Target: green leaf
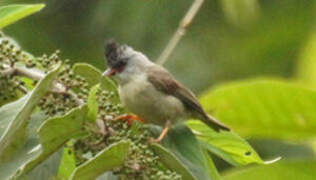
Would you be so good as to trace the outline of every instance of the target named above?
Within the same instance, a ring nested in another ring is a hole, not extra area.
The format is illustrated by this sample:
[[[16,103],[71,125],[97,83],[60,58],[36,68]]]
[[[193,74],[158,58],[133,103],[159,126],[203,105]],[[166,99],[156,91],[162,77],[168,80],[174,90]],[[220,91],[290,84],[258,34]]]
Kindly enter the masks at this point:
[[[89,86],[90,87],[91,87],[99,83],[100,83],[101,75],[101,71],[93,66],[89,64],[83,63],[76,63],[73,67],[73,69],[74,73],[83,77],[88,82]]]
[[[45,76],[38,84],[33,91],[30,92],[19,100],[4,106],[0,109],[0,126],[1,142],[0,151],[2,156],[0,162],[0,179],[8,179],[16,173],[18,169],[22,168],[26,163],[38,155],[37,149],[39,149],[38,142],[33,128],[30,127],[35,127],[46,118],[42,115],[31,116],[32,111],[41,97],[49,90],[52,83],[59,71],[60,67],[56,67],[56,68]]]
[[[209,176],[212,178],[210,179],[219,180],[221,179],[221,177],[213,161],[206,150],[204,150],[204,156],[206,159],[206,167],[210,168],[209,169]]]
[[[71,179],[74,180],[88,180],[93,179],[112,169],[120,166],[123,165],[128,154],[128,150],[130,145],[130,141],[121,141],[117,143],[110,146],[99,153],[93,158],[81,165],[77,168],[76,169],[72,175]]]
[[[46,6],[43,4],[35,4],[33,5],[12,5],[4,6],[0,7],[0,29],[1,29],[23,18],[30,15],[35,13],[39,11]]]
[[[194,120],[192,121],[187,121],[186,124],[192,129],[194,133],[200,141],[203,147],[222,158],[233,165],[237,166],[250,164],[251,163],[257,163],[262,164],[263,162],[259,156],[253,148],[243,139],[236,134],[232,132],[219,132],[221,133],[216,132],[201,122]]]
[[[71,148],[64,148],[63,153],[62,159],[60,164],[58,173],[58,177],[62,179],[69,179],[71,175],[75,169],[76,168],[76,164],[75,155]]]
[[[106,77],[103,77],[101,71],[93,66],[85,63],[76,63],[73,67],[73,69],[74,73],[81,76],[85,78],[89,85],[89,87],[92,87],[97,84],[100,83],[100,87],[105,90],[114,92],[114,98],[111,100],[114,100],[114,102],[119,102],[119,97],[118,93],[117,88],[113,81]]]
[[[31,161],[26,164],[24,170],[23,168],[23,173],[26,173],[38,164],[45,160],[52,154],[58,150],[63,145],[69,140],[73,138],[78,138],[87,135],[83,128],[83,123],[85,122],[88,109],[86,105],[83,106],[74,109],[65,115],[60,117],[55,117],[44,122],[39,129],[38,133],[40,137],[40,142],[41,148],[38,150],[41,151],[40,155]]]
[[[302,53],[300,59],[298,66],[298,71],[297,76],[298,80],[302,82],[311,87],[316,88],[316,60],[315,62],[316,54],[316,33],[314,32],[308,41],[305,48],[304,48]]]
[[[162,162],[170,169],[171,169],[175,171],[182,176],[183,179],[190,180],[194,180],[194,176],[192,175],[187,167],[181,163],[181,161],[170,151],[162,146],[158,144],[153,144],[152,147],[154,151],[159,157],[161,162]]]
[[[12,103],[8,104],[4,106],[0,109],[0,118],[1,128],[3,132],[0,137],[0,160],[4,160],[9,158],[11,156],[5,152],[10,152],[10,154],[17,150],[23,141],[25,136],[25,131],[28,121],[33,110],[39,101],[47,92],[51,87],[53,81],[58,74],[61,66],[58,66],[52,71],[43,78],[33,91],[30,92],[22,98]]]
[[[101,87],[110,91],[114,91],[117,92],[117,90],[116,86],[113,82],[113,81],[106,77],[104,77],[103,78],[102,73],[100,70],[89,64],[83,63],[76,63],[73,67],[73,69],[74,73],[79,75],[85,78],[91,87],[101,82]]]
[[[98,85],[100,84],[98,84],[91,88],[91,89],[89,93],[88,99],[87,102],[89,110],[88,113],[88,117],[91,122],[95,122],[97,118],[99,106],[97,99],[96,94],[98,91],[100,86]]]
[[[202,96],[201,102],[206,111],[214,115],[220,120],[228,125],[239,134],[246,136],[266,138],[289,139],[295,140],[302,139],[310,139],[316,137],[315,128],[316,130],[316,92],[312,90],[303,88],[293,84],[274,80],[254,80],[250,81],[238,82],[230,84],[227,84],[210,91]]]
[[[72,138],[76,138],[80,137],[85,134],[82,128],[83,121],[85,121],[85,115],[87,114],[88,110],[86,106],[82,106],[84,107],[74,109],[67,114],[61,117],[56,117],[47,121],[41,125],[39,132],[40,137],[37,136],[36,130],[45,119],[42,115],[38,116],[31,117],[31,123],[28,127],[28,138],[25,142],[22,148],[20,148],[18,152],[14,154],[12,160],[5,162],[0,162],[0,179],[7,179],[12,176],[19,177],[22,175],[28,176],[30,172],[32,175],[34,171],[37,172],[38,167],[43,165],[41,164],[46,164],[47,160],[51,159],[51,156],[56,154],[56,153],[62,146],[67,141]]]
[[[31,179],[37,180],[44,179],[51,180],[55,177],[58,172],[58,169],[61,161],[62,153],[62,148],[55,153],[50,156],[46,160],[39,164],[33,169],[28,173],[17,177],[17,179],[26,180],[33,180]]]
[[[296,180],[300,179],[305,180],[314,180],[315,178],[316,162],[311,160],[307,161],[301,161],[303,160],[299,161],[280,161],[280,162],[268,165],[263,165],[240,169],[230,171],[226,173],[223,179],[226,180],[254,180],[252,179],[261,180],[280,180],[284,179],[289,180]]]
[[[184,179],[193,179],[197,180],[204,179],[219,179],[217,175],[215,166],[212,166],[212,161],[208,155],[204,151],[201,147],[198,141],[190,130],[190,129],[182,124],[174,126],[168,133],[162,142],[163,149],[160,145],[155,144],[153,147],[154,151],[158,154],[164,164],[171,169],[182,175]],[[155,130],[157,134],[157,126]]]

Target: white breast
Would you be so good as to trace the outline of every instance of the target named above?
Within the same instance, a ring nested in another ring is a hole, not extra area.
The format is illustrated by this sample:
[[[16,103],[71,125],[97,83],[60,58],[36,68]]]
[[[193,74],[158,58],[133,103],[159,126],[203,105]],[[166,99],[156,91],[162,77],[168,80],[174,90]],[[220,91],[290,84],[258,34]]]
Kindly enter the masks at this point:
[[[153,124],[164,125],[166,121],[176,122],[180,119],[185,118],[185,109],[181,101],[176,98],[172,96],[166,95],[166,94],[155,89],[155,88],[151,83],[147,81],[147,78],[145,74],[144,74],[133,77],[133,80],[119,87],[120,96],[123,103],[130,111],[141,117],[146,121]]]

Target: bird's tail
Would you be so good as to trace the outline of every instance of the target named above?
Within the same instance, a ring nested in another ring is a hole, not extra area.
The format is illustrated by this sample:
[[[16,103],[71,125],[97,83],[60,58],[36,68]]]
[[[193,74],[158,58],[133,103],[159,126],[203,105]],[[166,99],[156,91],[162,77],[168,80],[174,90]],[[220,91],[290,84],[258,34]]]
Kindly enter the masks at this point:
[[[229,128],[225,125],[213,117],[209,115],[206,115],[205,118],[202,119],[203,122],[213,129],[218,132],[221,130],[228,131],[230,131],[230,128]]]

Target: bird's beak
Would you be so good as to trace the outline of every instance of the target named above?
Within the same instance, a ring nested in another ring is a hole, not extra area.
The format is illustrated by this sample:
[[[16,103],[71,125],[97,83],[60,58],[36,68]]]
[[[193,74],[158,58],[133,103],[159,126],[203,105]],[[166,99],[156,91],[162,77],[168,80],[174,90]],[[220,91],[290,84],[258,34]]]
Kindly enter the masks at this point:
[[[106,76],[109,77],[113,75],[117,72],[117,70],[109,68],[102,74],[102,76]]]

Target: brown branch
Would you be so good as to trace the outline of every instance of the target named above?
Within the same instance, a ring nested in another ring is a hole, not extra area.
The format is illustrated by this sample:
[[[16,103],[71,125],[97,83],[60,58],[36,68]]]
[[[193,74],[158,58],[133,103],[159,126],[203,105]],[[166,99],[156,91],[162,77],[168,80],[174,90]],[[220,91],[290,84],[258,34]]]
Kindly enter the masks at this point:
[[[17,75],[27,77],[34,80],[40,80],[45,77],[45,73],[37,69],[32,69],[21,66],[17,67],[14,66],[12,67],[8,65],[4,65],[4,70],[0,73],[3,75],[7,75],[5,76],[12,75]],[[73,97],[78,105],[80,105],[84,104],[84,101],[77,96],[73,91],[67,90],[67,88],[62,84],[58,82],[55,82],[52,87],[51,92],[61,94],[67,94]]]
[[[204,1],[205,0],[194,0],[194,1],[190,8],[187,12],[186,14],[181,21],[178,28],[172,37],[164,50],[159,57],[157,61],[157,64],[163,65],[167,60],[170,55],[177,45],[178,43],[185,33],[188,27],[192,22],[192,21],[201,7]]]

